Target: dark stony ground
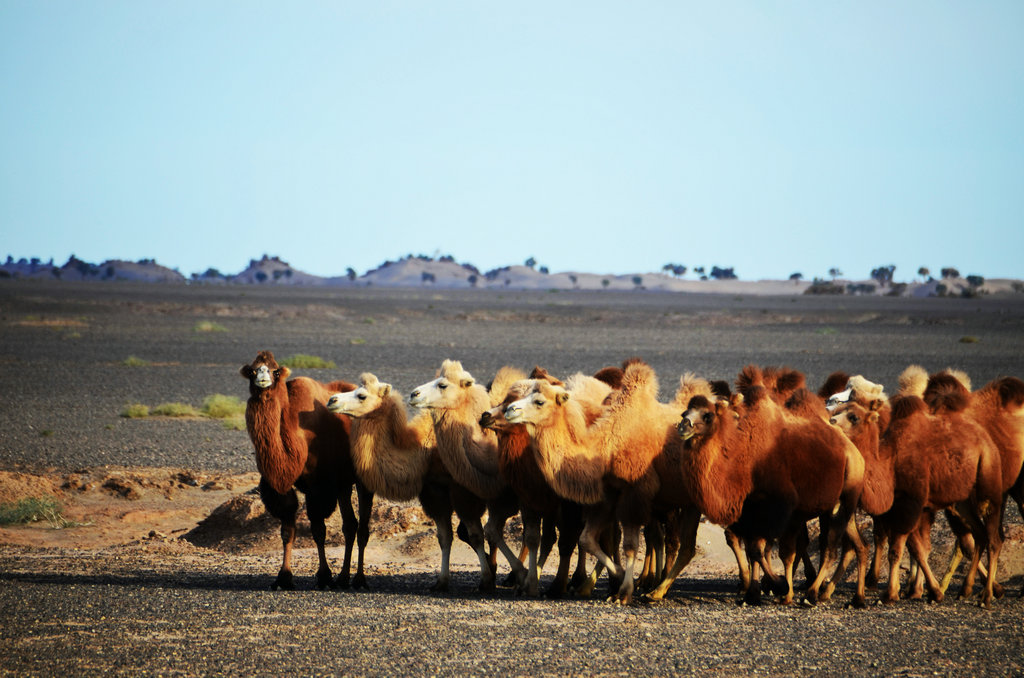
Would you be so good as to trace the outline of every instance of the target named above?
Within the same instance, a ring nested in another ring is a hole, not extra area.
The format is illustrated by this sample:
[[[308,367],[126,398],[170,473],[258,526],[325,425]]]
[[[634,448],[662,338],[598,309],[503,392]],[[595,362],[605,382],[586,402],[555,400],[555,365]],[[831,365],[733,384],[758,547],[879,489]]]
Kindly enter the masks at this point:
[[[67,472],[110,465],[243,473],[255,470],[246,434],[206,420],[124,419],[118,415],[127,403],[187,402],[198,406],[207,394],[247,394],[237,369],[265,348],[280,357],[304,352],[337,362],[334,370],[295,370],[322,379],[355,378],[368,369],[403,392],[431,379],[443,359],[456,357],[483,382],[501,365],[544,366],[552,373],[590,372],[636,354],[655,366],[666,398],[683,371],[731,380],[745,363],[784,364],[803,370],[814,387],[833,369],[863,374],[894,389],[899,372],[910,363],[966,369],[978,386],[1001,374],[1024,376],[1024,295],[979,300],[722,296],[663,294],[226,287],[6,282],[0,288],[0,471]],[[1024,607],[1021,569],[1002,569],[1009,596],[988,611],[951,598],[938,606],[911,601],[860,611],[843,609],[851,591],[841,589],[835,602],[816,608],[736,607],[733,578],[693,563],[664,602],[619,608],[597,601],[519,600],[506,588],[491,596],[476,595],[473,570],[457,571],[452,595],[425,594],[434,571],[370,566],[373,591],[266,591],[267,575],[276,568],[277,555],[196,550],[171,540],[92,549],[33,548],[0,543],[0,675],[101,674],[212,675],[263,674],[665,674],[714,672],[728,674],[1024,675]],[[197,332],[200,321],[218,322],[226,331]],[[143,368],[123,365],[130,355],[152,362]]]

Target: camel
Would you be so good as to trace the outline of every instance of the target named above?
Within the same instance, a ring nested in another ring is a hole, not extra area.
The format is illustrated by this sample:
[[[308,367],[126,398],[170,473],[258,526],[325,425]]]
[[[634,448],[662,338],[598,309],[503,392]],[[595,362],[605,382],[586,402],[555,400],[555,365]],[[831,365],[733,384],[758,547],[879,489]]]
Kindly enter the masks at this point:
[[[354,386],[342,380],[324,384],[307,377],[289,378],[291,370],[278,364],[271,351],[260,351],[254,361],[240,368],[240,375],[249,381],[250,394],[245,411],[246,427],[253,445],[260,477],[259,492],[268,512],[280,521],[283,550],[282,566],[272,585],[272,589],[295,589],[291,559],[296,530],[297,490],[305,495],[308,515],[319,561],[316,583],[319,588],[349,586],[353,545],[358,541],[357,572],[350,585],[358,588],[366,586],[363,564],[365,547],[368,541],[373,495],[358,479],[352,466],[349,447],[349,418],[329,413],[325,405],[331,393],[351,390]],[[334,581],[325,553],[326,520],[334,511],[339,505],[342,515],[345,552],[342,570]],[[350,502],[353,484],[357,490],[359,506],[358,524]]]
[[[662,452],[681,407],[657,402],[658,381],[650,366],[637,359],[625,362],[620,389],[613,393],[605,413],[588,427],[584,406],[565,388],[538,381],[533,393],[506,406],[505,417],[509,422],[525,424],[533,441],[538,464],[548,483],[560,496],[589,507],[580,543],[611,575],[622,580],[610,599],[623,605],[630,602],[634,588],[633,572],[640,531],[650,521],[653,501],[661,486],[653,462]],[[617,517],[622,526],[624,564],[620,567],[600,544],[600,537]],[[595,580],[593,576],[577,593],[589,596]]]
[[[876,541],[880,535],[890,538],[888,588],[882,599],[886,604],[899,600],[899,566],[904,550],[908,547],[928,586],[930,598],[937,602],[943,600],[943,592],[928,563],[927,529],[935,511],[952,508],[988,553],[988,570],[981,605],[989,607],[993,598],[999,551],[1001,547],[1000,514],[1002,503],[1002,478],[999,453],[987,432],[964,413],[967,400],[963,393],[934,394],[932,408],[915,392],[923,392],[920,374],[909,369],[900,377],[901,393],[887,402],[853,393],[853,399],[835,406],[832,419],[851,436],[855,435],[867,440],[877,436],[879,459],[890,459],[893,466],[893,502],[891,508],[876,519]],[[972,559],[972,568],[964,587],[973,586],[972,575],[978,568],[981,551],[977,548]],[[871,410],[878,410],[878,416],[871,416]]]
[[[1003,494],[1003,503],[1000,509],[1001,520],[1004,515],[1006,501],[1012,498],[1024,516],[1024,494],[1019,491],[1021,487],[1021,470],[1024,465],[1024,381],[1014,377],[1003,377],[995,380],[978,390],[972,392],[970,380],[963,372],[948,369],[930,376],[922,396],[934,414],[938,413],[941,404],[948,394],[955,393],[968,400],[963,414],[983,427],[999,451]],[[956,515],[946,512],[959,538],[952,558],[940,586],[945,591],[965,552],[971,554],[974,547],[970,532],[963,526]],[[996,597],[1001,597],[1001,588],[996,582],[994,589]],[[960,597],[970,597],[971,591],[963,591]]]
[[[705,396],[692,397],[677,428],[686,445],[682,468],[692,497],[709,520],[729,528],[746,541],[751,564],[751,582],[757,582],[756,569],[763,566],[764,554],[756,548],[766,540],[778,537],[785,570],[786,591],[781,602],[787,604],[793,601],[793,571],[798,539],[808,519],[831,512],[825,551],[816,578],[808,587],[805,600],[815,604],[826,573],[835,564],[840,540],[844,534],[856,550],[858,559],[858,585],[851,606],[865,607],[864,584],[866,569],[866,550],[860,537],[854,514],[863,488],[863,458],[843,434],[817,417],[800,417],[787,412],[768,394],[760,368],[747,366],[736,381],[740,395],[734,404],[721,398],[715,403]],[[760,586],[748,586],[744,602],[760,604]]]
[[[559,566],[554,580],[545,595],[555,598],[564,596],[568,586],[570,561],[583,527],[581,505],[562,499],[550,488],[537,464],[530,437],[524,424],[512,424],[505,419],[504,411],[507,406],[532,391],[538,381],[565,386],[563,382],[553,377],[537,366],[531,373],[529,379],[517,381],[508,390],[504,400],[482,414],[480,423],[483,428],[493,430],[497,435],[499,469],[517,496],[524,526],[524,543],[528,558],[528,575],[524,585],[518,592],[531,596],[538,596],[540,571],[545,554],[541,544],[541,522],[545,519],[558,526]],[[600,405],[611,391],[611,386],[596,379],[585,380],[582,375],[573,375],[571,382],[585,384],[590,393],[581,400],[592,404],[600,413]],[[581,554],[578,564],[582,566],[586,563]]]
[[[414,389],[407,400],[411,406],[431,412],[438,455],[457,485],[461,486],[486,502],[488,520],[481,533],[477,533],[477,525],[468,525],[471,543],[481,560],[481,590],[494,590],[496,550],[500,550],[509,564],[514,581],[520,586],[527,579],[527,569],[504,541],[504,524],[519,511],[515,495],[501,476],[497,455],[497,440],[494,432],[480,428],[479,420],[483,412],[504,398],[504,390],[514,381],[526,375],[506,369],[496,375],[496,384],[500,380],[501,386],[492,386],[491,394],[470,375],[457,360],[444,360],[435,379]],[[491,556],[487,556],[484,540],[492,546]]]
[[[478,526],[485,507],[484,503],[467,490],[456,485],[437,455],[434,438],[433,422],[429,413],[423,413],[410,420],[402,398],[372,373],[365,373],[360,376],[361,385],[352,391],[332,395],[327,404],[329,410],[352,417],[350,438],[354,469],[367,487],[377,494],[396,501],[407,501],[417,497],[425,513],[436,523],[438,544],[442,554],[440,571],[431,591],[447,591],[450,585],[450,554],[454,536],[451,517],[454,510],[463,524]]]

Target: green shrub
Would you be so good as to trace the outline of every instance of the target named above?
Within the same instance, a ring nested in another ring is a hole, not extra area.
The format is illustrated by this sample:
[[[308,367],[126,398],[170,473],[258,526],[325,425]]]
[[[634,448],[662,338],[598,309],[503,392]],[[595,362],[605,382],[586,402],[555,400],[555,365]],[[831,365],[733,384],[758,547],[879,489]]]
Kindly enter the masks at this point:
[[[979,338],[975,336],[968,335],[960,338],[959,341],[961,343],[971,343],[971,344],[980,342]]]
[[[194,332],[227,332],[227,328],[217,323],[210,321],[201,321],[194,326]]]
[[[246,423],[243,415],[226,418],[221,420],[224,429],[235,431],[242,431],[246,430]]]
[[[180,417],[192,417],[199,416],[199,412],[192,406],[186,403],[174,402],[168,402],[160,404],[153,408],[150,413],[155,416]]]
[[[218,419],[227,419],[244,415],[246,404],[237,397],[220,394],[214,394],[204,398],[201,408],[202,414],[208,417]]]
[[[316,356],[301,354],[295,354],[280,361],[281,365],[291,368],[306,369],[332,369],[336,367],[335,361],[328,361]]]
[[[84,525],[68,520],[62,515],[62,506],[55,498],[47,496],[38,497],[28,497],[15,502],[0,504],[0,525],[11,525],[26,524],[34,522],[47,521],[55,529]]]
[[[128,405],[121,411],[120,416],[127,418],[143,418],[149,416],[150,412],[149,407],[140,403],[133,403]]]
[[[121,362],[127,367],[139,367],[152,365],[150,361],[134,356],[130,356]]]

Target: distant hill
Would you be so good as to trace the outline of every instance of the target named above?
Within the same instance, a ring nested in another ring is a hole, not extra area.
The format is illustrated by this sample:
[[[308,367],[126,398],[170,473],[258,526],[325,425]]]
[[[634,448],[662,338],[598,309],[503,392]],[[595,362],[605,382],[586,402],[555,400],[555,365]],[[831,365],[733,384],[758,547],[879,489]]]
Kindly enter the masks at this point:
[[[568,272],[552,273],[526,265],[513,265],[482,272],[471,264],[459,263],[449,256],[435,257],[409,255],[395,261],[388,261],[360,276],[350,268],[345,275],[324,278],[301,271],[275,256],[264,255],[261,259],[252,259],[244,270],[236,274],[226,274],[212,268],[187,278],[178,271],[160,265],[150,258],[137,261],[107,260],[100,264],[91,264],[72,256],[62,267],[36,259],[8,259],[0,268],[0,279],[56,279],[68,281],[129,281],[164,283],[387,287],[455,289],[479,288],[521,290],[624,290],[758,295],[857,294],[904,296],[975,296],[983,294],[1024,292],[1024,283],[1014,280],[986,280],[978,276],[952,277],[907,283],[897,282],[881,285],[873,280],[822,280],[806,281],[801,279],[749,281],[726,277],[719,279],[688,279],[663,272],[621,275]]]

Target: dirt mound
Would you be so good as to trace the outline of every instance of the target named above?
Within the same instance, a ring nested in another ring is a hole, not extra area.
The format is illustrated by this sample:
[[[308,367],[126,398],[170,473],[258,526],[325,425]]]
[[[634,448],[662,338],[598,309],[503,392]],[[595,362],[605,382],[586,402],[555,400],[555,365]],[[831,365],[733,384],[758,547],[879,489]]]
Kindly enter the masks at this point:
[[[0,471],[0,504],[14,503],[27,498],[50,496],[60,496],[60,492],[56,489],[52,480],[43,476],[29,474]]]
[[[183,539],[197,546],[231,552],[270,548],[280,545],[279,522],[266,512],[265,508],[258,494],[253,491],[233,497],[213,510],[209,516],[199,522],[197,526],[182,536]],[[308,532],[308,521],[301,521],[299,528],[300,536],[303,531]]]

